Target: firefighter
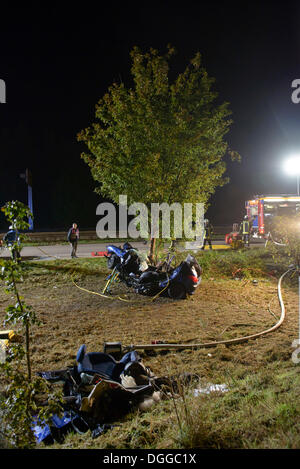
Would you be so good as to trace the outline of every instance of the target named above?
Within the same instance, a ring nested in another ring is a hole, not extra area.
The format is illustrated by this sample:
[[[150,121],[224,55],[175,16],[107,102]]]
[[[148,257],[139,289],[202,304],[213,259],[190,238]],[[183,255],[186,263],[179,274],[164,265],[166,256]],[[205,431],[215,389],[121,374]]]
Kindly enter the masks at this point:
[[[212,244],[211,239],[213,232],[213,227],[207,218],[204,221],[204,241],[201,250],[204,250],[205,248],[206,243],[208,243],[210,251],[211,249],[212,251]]]
[[[169,248],[170,251],[175,251],[177,240],[176,238],[171,238],[171,242]]]
[[[16,229],[15,230],[13,226],[10,226],[8,231],[3,238],[3,241],[7,248],[11,251],[11,255],[14,260],[19,263],[21,259],[20,254],[19,248],[20,240],[19,235]]]
[[[245,215],[244,219],[241,224],[240,227],[240,234],[242,235],[242,239],[244,243],[247,247],[250,247],[250,239],[251,227],[251,223],[247,215]]]

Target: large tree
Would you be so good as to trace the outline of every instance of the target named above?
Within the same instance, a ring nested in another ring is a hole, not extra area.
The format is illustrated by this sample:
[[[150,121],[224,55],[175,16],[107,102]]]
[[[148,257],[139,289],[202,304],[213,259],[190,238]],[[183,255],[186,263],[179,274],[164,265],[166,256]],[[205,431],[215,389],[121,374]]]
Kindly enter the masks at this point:
[[[217,103],[217,93],[212,89],[214,81],[203,67],[200,53],[196,54],[184,71],[171,82],[169,78],[169,62],[175,51],[169,46],[166,55],[160,55],[158,51],[153,49],[144,54],[137,46],[131,51],[133,84],[130,88],[121,83],[113,83],[96,106],[96,122],[78,134],[78,140],[87,144],[88,152],[82,154],[84,161],[89,165],[93,177],[99,184],[96,191],[118,203],[120,194],[127,195],[128,203],[142,202],[148,205],[152,203],[207,203],[217,186],[221,186],[228,180],[223,176],[226,169],[224,157],[228,151],[233,158],[239,155],[230,151],[224,138],[232,122],[228,103]]]

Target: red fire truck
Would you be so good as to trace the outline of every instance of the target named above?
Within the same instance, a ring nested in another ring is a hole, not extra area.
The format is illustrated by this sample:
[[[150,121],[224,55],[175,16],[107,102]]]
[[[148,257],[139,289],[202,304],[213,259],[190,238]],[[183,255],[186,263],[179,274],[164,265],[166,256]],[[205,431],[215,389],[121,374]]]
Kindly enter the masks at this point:
[[[276,216],[291,216],[300,213],[300,196],[294,195],[257,195],[252,199],[245,202],[246,213],[249,219],[252,223],[252,229],[251,236],[255,238],[267,238],[269,233],[272,231],[272,219]],[[236,223],[232,233],[226,235],[225,240],[227,244],[231,244],[232,240],[238,237],[238,230]]]
[[[290,216],[294,215],[300,211],[300,196],[290,195],[270,195],[266,196],[262,195],[260,196],[255,196],[254,199],[246,201],[245,205],[246,209],[247,215],[252,222],[252,237],[258,237],[265,238],[272,229],[272,219],[276,216]]]

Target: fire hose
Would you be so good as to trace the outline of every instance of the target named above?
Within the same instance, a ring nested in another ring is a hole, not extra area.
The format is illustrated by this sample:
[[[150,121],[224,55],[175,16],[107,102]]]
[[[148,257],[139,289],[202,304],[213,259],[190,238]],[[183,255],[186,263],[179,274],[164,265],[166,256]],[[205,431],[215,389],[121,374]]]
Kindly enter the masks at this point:
[[[71,278],[72,282],[77,288],[90,294],[92,294],[105,298],[113,300],[116,299],[125,302],[132,302],[132,300],[125,299],[119,296],[108,296],[104,294],[107,288],[109,281],[107,283],[104,288],[103,293],[96,292],[83,288],[76,284],[72,276]],[[61,259],[57,256],[49,254],[42,249],[43,248],[38,247],[38,249],[49,257],[50,257],[57,259]],[[169,283],[170,282],[168,282],[166,287],[165,287],[153,297],[152,296],[152,301],[153,301],[168,287]]]
[[[297,269],[291,268],[281,275],[278,282],[277,289],[278,299],[281,310],[281,314],[279,319],[277,323],[271,327],[263,331],[250,335],[227,340],[199,343],[188,344],[182,343],[167,343],[145,344],[138,344],[136,345],[132,344],[124,347],[124,350],[152,350],[159,349],[163,350],[180,349],[188,349],[209,348],[214,347],[218,345],[228,345],[242,343],[250,340],[255,339],[272,332],[279,328],[284,321],[285,317],[285,308],[284,303],[282,297],[282,293],[281,289],[282,281],[287,274]],[[94,294],[111,299],[115,299],[112,297],[109,297],[105,295],[82,288],[77,285],[72,278],[73,284],[78,288],[89,293]],[[130,300],[126,300],[119,297],[115,298],[126,302],[130,302]]]
[[[138,345],[134,345],[126,346],[124,350],[136,350],[143,349],[141,350],[164,349],[188,349],[207,348],[214,347],[218,345],[228,345],[240,343],[255,339],[262,336],[272,332],[279,328],[282,324],[285,318],[285,308],[284,303],[282,297],[281,286],[283,278],[290,272],[296,270],[293,268],[288,270],[283,274],[281,276],[278,282],[277,288],[278,298],[281,309],[281,315],[277,323],[272,327],[258,333],[250,335],[227,340],[210,342],[203,343],[185,344],[177,344],[163,343]]]
[[[269,231],[268,236],[265,243],[265,248],[267,245],[269,240],[271,240],[275,245],[282,246],[287,246],[287,244],[280,243],[274,240],[271,233]]]

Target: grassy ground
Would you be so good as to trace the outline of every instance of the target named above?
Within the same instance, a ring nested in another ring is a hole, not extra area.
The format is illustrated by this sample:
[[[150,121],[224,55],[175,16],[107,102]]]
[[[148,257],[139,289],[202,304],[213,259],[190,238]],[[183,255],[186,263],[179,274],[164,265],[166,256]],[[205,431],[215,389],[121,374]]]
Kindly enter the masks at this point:
[[[280,315],[277,293],[278,276],[287,268],[284,264],[277,266],[264,248],[246,251],[199,252],[196,256],[203,268],[203,279],[194,296],[187,300],[176,301],[166,298],[151,299],[134,293],[122,284],[114,284],[111,295],[128,300],[108,299],[79,290],[76,285],[95,292],[101,292],[108,272],[104,259],[99,258],[27,263],[28,275],[20,287],[21,293],[37,313],[43,325],[32,328],[32,354],[34,371],[61,369],[74,363],[77,350],[81,344],[86,343],[88,351],[102,351],[103,341],[121,341],[123,345],[136,344],[147,344],[156,339],[174,343],[200,343],[236,338],[265,330],[276,323]],[[69,434],[60,448],[300,448],[300,436],[299,367],[291,361],[293,339],[298,338],[298,295],[295,278],[284,282],[283,295],[287,316],[282,326],[275,332],[242,344],[190,350],[155,352],[140,352],[144,363],[158,376],[187,372],[196,373],[202,383],[227,384],[228,392],[195,395],[194,386],[184,387],[178,399],[164,399],[147,412],[136,411],[119,419],[115,428],[94,440],[90,435]],[[11,300],[1,289],[0,294],[0,320],[4,319],[4,310]],[[179,254],[176,261],[180,261],[183,254]]]

